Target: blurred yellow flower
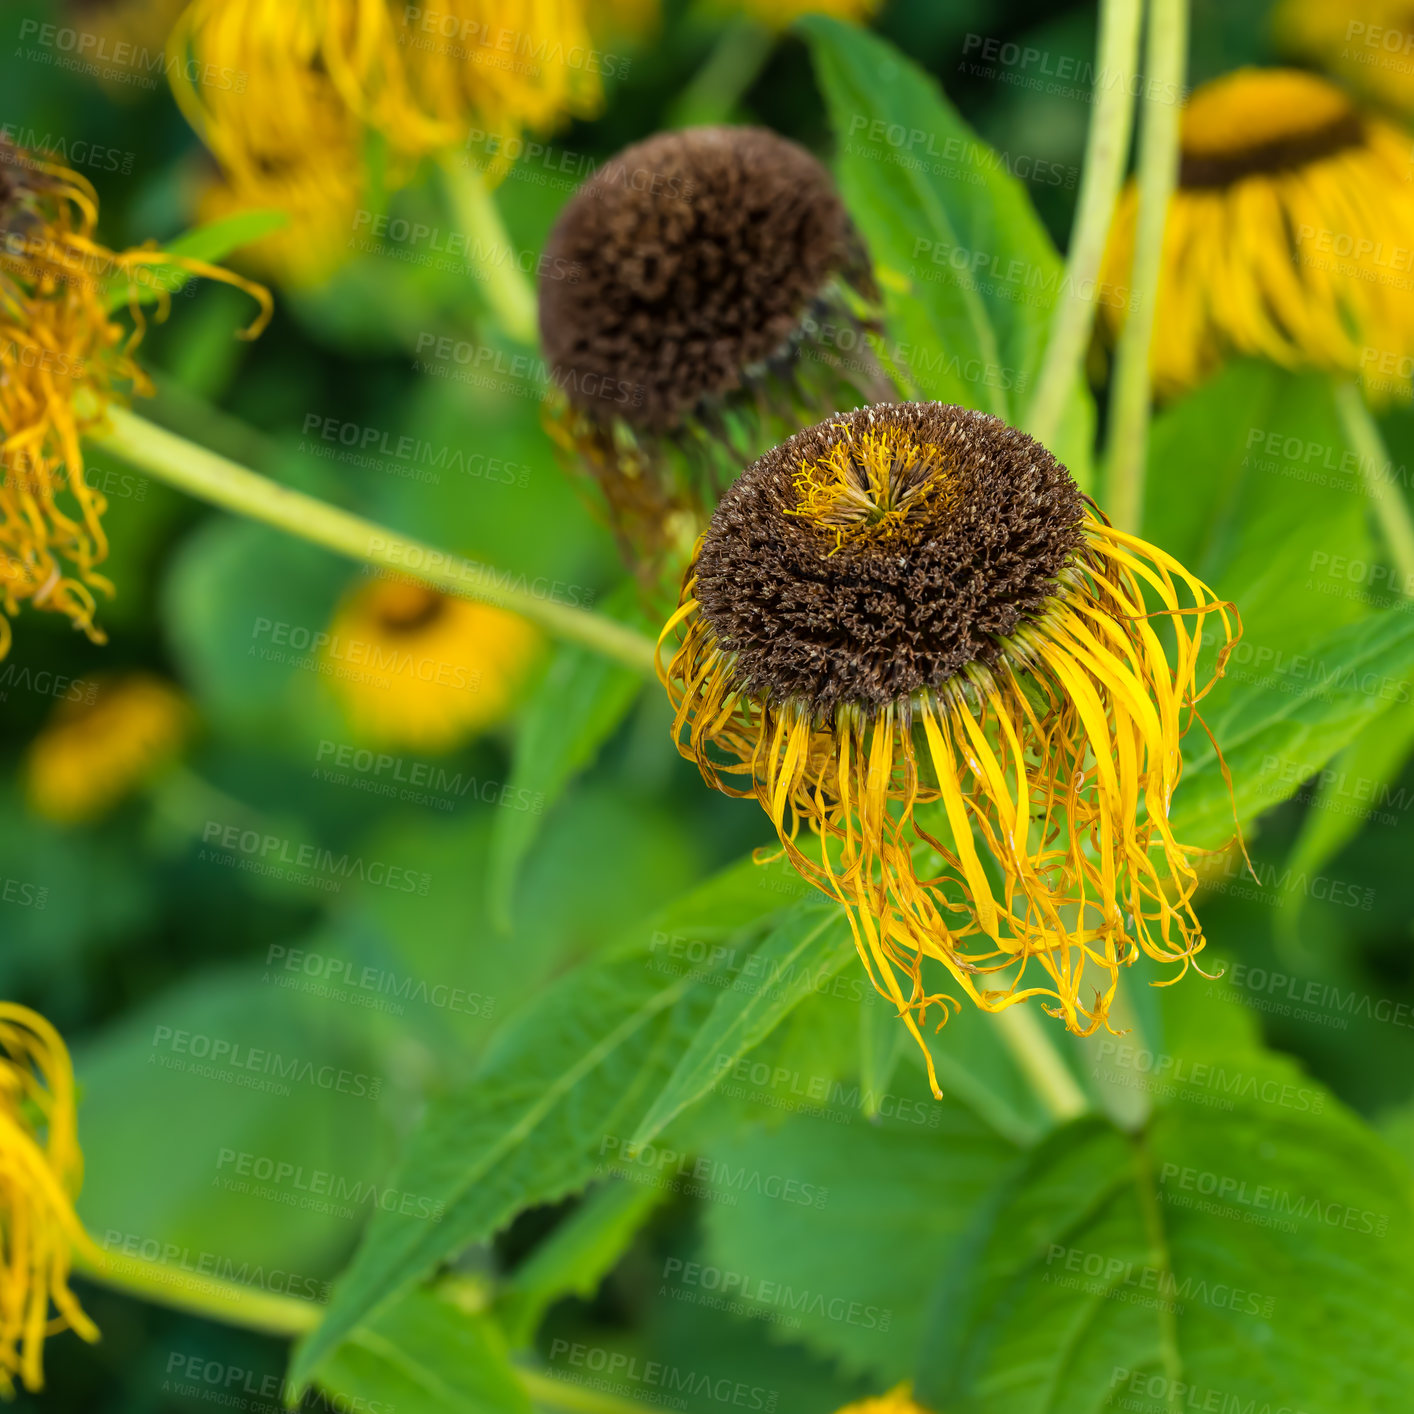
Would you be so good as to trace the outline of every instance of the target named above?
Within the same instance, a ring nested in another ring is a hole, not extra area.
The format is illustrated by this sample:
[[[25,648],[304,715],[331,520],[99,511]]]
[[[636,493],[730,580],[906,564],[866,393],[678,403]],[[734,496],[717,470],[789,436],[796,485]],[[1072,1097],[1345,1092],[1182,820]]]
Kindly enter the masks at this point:
[[[805,15],[821,14],[852,22],[864,22],[871,18],[880,7],[882,0],[730,0],[729,6],[773,29],[785,29]]]
[[[30,747],[24,764],[28,797],[34,812],[59,823],[69,824],[90,821],[106,813],[179,753],[189,734],[192,713],[185,699],[173,685],[148,673],[136,672],[86,682],[92,693],[61,702]]]
[[[108,555],[101,518],[107,502],[86,480],[79,438],[101,423],[109,400],[152,390],[133,354],[145,326],[139,294],[155,291],[159,320],[169,311],[172,266],[240,285],[261,302],[261,313],[244,337],[254,337],[269,316],[269,299],[263,290],[204,263],[171,257],[151,246],[115,254],[94,241],[98,200],[83,177],[0,141],[0,438],[0,658],[9,650],[10,620],[22,604],[65,615],[95,643],[106,641],[94,621],[97,592],[111,595],[113,586],[96,568]],[[133,328],[122,326],[109,314],[115,295],[120,303],[126,294]]]
[[[837,1414],[929,1414],[911,1398],[910,1387],[904,1383],[885,1395],[867,1398],[850,1404],[839,1410]]]
[[[42,1359],[44,1338],[70,1328],[90,1343],[99,1333],[67,1285],[72,1252],[76,1247],[95,1260],[100,1258],[72,1209],[82,1183],[82,1158],[77,1139],[74,1080],[68,1054],[60,1036],[45,1019],[21,1005],[0,1001],[0,1237],[0,1391],[12,1396],[16,1377],[32,1392],[43,1387]]]
[[[1217,675],[1234,640],[1235,614],[1162,550],[1108,525],[1046,448],[991,416],[935,402],[862,407],[799,433],[747,468],[724,496],[685,576],[680,606],[661,635],[673,650],[662,674],[675,715],[672,739],[714,789],[757,801],[771,819],[786,857],[808,882],[845,906],[862,964],[923,1049],[922,1028],[936,1011],[944,1022],[959,1001],[934,989],[923,960],[939,963],[965,997],[992,1013],[1034,997],[1077,1035],[1105,1026],[1121,968],[1143,953],[1184,975],[1206,941],[1193,909],[1196,849],[1177,840],[1167,817],[1181,768],[1180,742],[1208,685],[1198,660],[1205,635],[1217,644]]]
[[[592,46],[585,22],[586,0],[444,0],[414,7],[385,0],[192,0],[169,36],[169,73],[177,102],[222,169],[225,189],[215,199],[231,209],[276,208],[291,216],[291,230],[262,242],[261,254],[293,282],[311,282],[328,273],[354,238],[359,209],[369,198],[373,149],[382,184],[403,184],[421,159],[479,136],[482,148],[500,153],[516,150],[522,130],[546,131],[569,115],[589,114],[599,102],[604,59]],[[489,170],[494,177],[505,165],[499,156]]]
[[[1228,354],[1260,355],[1284,366],[1360,374],[1371,392],[1407,394],[1414,361],[1414,280],[1400,262],[1414,226],[1414,154],[1410,138],[1379,118],[1359,111],[1338,88],[1304,71],[1244,69],[1202,86],[1192,96],[1182,120],[1180,178],[1166,224],[1151,357],[1155,386],[1168,397],[1202,381]],[[1133,249],[1137,201],[1132,183],[1121,198],[1100,279],[1117,297],[1101,303],[1101,328],[1112,339],[1123,320]]]
[[[1273,13],[1273,27],[1278,42],[1288,54],[1324,69],[1373,100],[1405,114],[1414,114],[1414,12],[1408,0],[1282,0]]]
[[[322,670],[331,682],[354,732],[369,744],[444,752],[502,720],[511,709],[542,646],[541,633],[525,619],[500,609],[395,578],[373,578],[348,595],[334,617],[322,653]]]

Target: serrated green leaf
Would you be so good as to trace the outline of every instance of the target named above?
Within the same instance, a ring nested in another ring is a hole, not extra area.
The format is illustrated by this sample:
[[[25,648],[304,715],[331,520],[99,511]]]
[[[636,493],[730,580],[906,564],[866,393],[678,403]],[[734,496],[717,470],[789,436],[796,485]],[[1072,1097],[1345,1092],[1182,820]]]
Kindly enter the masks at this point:
[[[285,227],[289,218],[282,210],[256,210],[242,212],[216,220],[186,232],[163,246],[164,253],[212,264],[217,263],[233,251],[253,243]],[[179,263],[146,266],[146,278],[141,285],[123,279],[115,280],[108,296],[109,309],[120,309],[134,302],[145,305],[156,302],[161,292],[170,294],[182,288],[194,275]]]
[[[1388,612],[1338,628],[1300,654],[1274,655],[1270,671],[1243,683],[1243,692],[1232,695],[1226,710],[1207,720],[1224,756],[1234,789],[1231,800],[1216,753],[1200,728],[1194,726],[1171,821],[1178,839],[1216,848],[1232,837],[1234,801],[1238,821],[1245,825],[1264,810],[1295,793],[1300,781],[1292,779],[1284,763],[1298,761],[1317,769],[1385,714],[1401,693],[1408,699],[1410,671],[1414,668],[1414,616]]]
[[[1004,157],[983,142],[952,107],[934,80],[881,38],[819,14],[801,21],[836,133],[838,178],[847,207],[867,242],[885,293],[890,347],[897,345],[922,396],[982,409],[1017,425],[1035,380],[1065,268],[1020,182],[1010,174]],[[1093,400],[1078,377],[1064,426],[1052,449],[1088,486],[1094,419]]]
[[[488,1314],[465,1310],[441,1294],[414,1289],[370,1323],[356,1328],[321,1368],[319,1383],[348,1409],[405,1411],[409,1414],[531,1414],[532,1404],[511,1364],[506,1339]]]
[[[668,1081],[634,1135],[633,1143],[646,1145],[678,1115],[712,1090],[731,1063],[760,1043],[801,1002],[857,956],[843,910],[825,897],[805,899],[786,912],[752,955],[750,967],[734,978],[686,1049]]]
[[[493,828],[489,864],[492,917],[503,930],[510,928],[513,893],[521,866],[537,836],[546,811],[556,802],[574,775],[586,768],[626,715],[644,685],[642,675],[580,646],[564,645],[558,649],[528,705],[514,747],[510,785],[544,801],[541,811],[500,811]],[[631,585],[608,601],[605,611],[646,628],[644,617],[636,607],[636,591]]]
[[[615,1155],[626,1145],[720,995],[721,975],[741,966],[748,953],[723,948],[712,966],[674,955],[680,929],[735,931],[770,910],[772,898],[740,866],[726,871],[637,933],[632,951],[579,968],[546,990],[490,1047],[471,1083],[433,1102],[409,1146],[394,1183],[445,1204],[442,1220],[433,1223],[382,1210],[375,1216],[352,1263],[337,1284],[325,1320],[297,1350],[291,1376],[302,1385],[347,1334],[457,1251],[488,1237],[525,1206],[563,1198],[611,1170]]]

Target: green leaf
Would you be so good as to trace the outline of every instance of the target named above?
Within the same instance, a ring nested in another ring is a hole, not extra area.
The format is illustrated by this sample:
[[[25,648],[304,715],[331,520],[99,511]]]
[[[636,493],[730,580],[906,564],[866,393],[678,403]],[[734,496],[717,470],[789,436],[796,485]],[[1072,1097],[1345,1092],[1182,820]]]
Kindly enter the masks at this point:
[[[632,1138],[635,1144],[647,1144],[681,1112],[713,1090],[729,1066],[767,1037],[800,1002],[829,982],[856,954],[848,923],[840,907],[822,896],[805,899],[786,912],[751,957],[750,967],[734,978],[686,1050],[666,1084]]]
[[[504,931],[510,928],[513,895],[519,871],[540,830],[545,813],[562,794],[573,776],[587,767],[629,711],[644,684],[641,674],[576,645],[560,646],[529,703],[516,740],[512,764],[510,787],[545,802],[541,811],[501,811],[496,818],[490,848],[489,871],[493,918]],[[605,602],[604,612],[646,628],[646,619],[636,608],[636,588],[629,586]]]
[[[1414,747],[1414,708],[1405,703],[1386,712],[1375,729],[1363,732],[1327,765],[1302,761],[1285,763],[1287,775],[1308,781],[1318,771],[1316,792],[1285,867],[1295,876],[1318,874],[1356,836],[1369,817],[1391,814],[1384,808],[1396,797],[1392,787]],[[1278,927],[1294,930],[1308,895],[1297,890],[1288,909],[1278,915]]]
[[[211,264],[217,263],[232,251],[251,244],[288,225],[288,215],[279,210],[257,210],[237,213],[193,229],[162,246],[165,253]],[[148,265],[141,285],[116,278],[108,295],[109,309],[120,309],[135,301],[144,305],[156,302],[161,292],[170,294],[182,288],[193,275],[179,263]]]
[[[1233,799],[1238,819],[1244,825],[1272,805],[1294,794],[1299,785],[1285,763],[1300,762],[1315,771],[1385,714],[1394,702],[1410,700],[1409,672],[1414,665],[1414,617],[1390,612],[1341,627],[1298,654],[1273,654],[1268,672],[1243,670],[1243,692],[1233,695],[1227,710],[1207,721],[1220,746],[1234,785],[1231,801],[1219,762],[1205,734],[1195,725],[1171,820],[1179,839],[1207,846],[1218,847],[1233,835]]]
[[[1414,1365],[1414,1204],[1406,1167],[1374,1134],[1285,1059],[1260,1049],[1249,1013],[1184,982],[1163,992],[1166,1036],[1150,1045],[1122,1036],[1087,1042],[1098,1079],[1147,1091],[1158,1104],[1146,1132],[1127,1134],[1094,1117],[1055,1131],[973,1217],[974,1241],[938,1281],[918,1385],[923,1404],[962,1414],[1097,1414],[1117,1408],[1160,1414],[1188,1408],[1298,1410],[1329,1414],[1353,1408],[1384,1414],[1403,1408]]]
[[[801,21],[836,133],[838,178],[846,204],[868,245],[886,297],[889,337],[923,396],[983,409],[1016,425],[1036,378],[1064,268],[1021,183],[1008,170],[1006,158],[980,140],[943,95],[935,81],[881,38],[818,14]],[[1078,379],[1064,432],[1052,449],[1087,485],[1095,413],[1088,388]]]
[[[414,1289],[368,1324],[357,1327],[321,1368],[319,1383],[340,1401],[338,1408],[413,1412],[417,1414],[531,1414],[532,1404],[511,1364],[505,1337],[487,1314],[464,1309],[442,1295]]]
[[[964,1240],[975,1210],[1020,1160],[1021,1149],[951,1091],[942,1104],[932,1099],[915,1068],[906,1068],[896,1092],[875,1097],[888,1115],[868,1122],[848,1083],[831,1091],[832,1120],[817,1118],[813,1101],[775,1127],[765,1123],[713,1145],[703,1154],[719,1200],[706,1207],[707,1261],[722,1274],[730,1274],[733,1295],[779,1338],[790,1338],[837,1359],[851,1372],[869,1372],[879,1386],[895,1382],[915,1364],[936,1275]],[[686,1266],[667,1273],[670,1295],[688,1303],[705,1295]]]
[[[514,1346],[528,1345],[548,1306],[571,1294],[586,1300],[593,1296],[601,1281],[625,1251],[651,1211],[668,1196],[666,1189],[611,1179],[588,1194],[579,1208],[510,1275],[497,1302],[497,1310]]]
[[[729,934],[769,911],[771,897],[737,865],[637,932],[633,951],[583,967],[562,978],[498,1036],[470,1084],[434,1101],[412,1139],[394,1182],[401,1189],[442,1201],[445,1215],[436,1224],[381,1210],[370,1224],[362,1245],[336,1287],[325,1321],[297,1350],[292,1377],[302,1384],[353,1328],[424,1276],[446,1257],[487,1238],[527,1205],[556,1201],[609,1171],[718,999],[720,985],[750,952],[717,949],[717,962],[699,967],[676,943],[692,928],[694,943]]]

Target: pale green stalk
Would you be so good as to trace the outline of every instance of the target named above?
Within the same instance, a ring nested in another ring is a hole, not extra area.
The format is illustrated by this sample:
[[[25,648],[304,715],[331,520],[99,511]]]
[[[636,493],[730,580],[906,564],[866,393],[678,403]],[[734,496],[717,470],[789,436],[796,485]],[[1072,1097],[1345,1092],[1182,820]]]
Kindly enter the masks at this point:
[[[1336,385],[1335,395],[1338,411],[1345,434],[1357,456],[1364,484],[1372,502],[1385,546],[1400,577],[1402,592],[1407,596],[1414,595],[1414,520],[1401,488],[1382,473],[1392,464],[1379,429],[1357,385],[1352,382],[1343,382]]]

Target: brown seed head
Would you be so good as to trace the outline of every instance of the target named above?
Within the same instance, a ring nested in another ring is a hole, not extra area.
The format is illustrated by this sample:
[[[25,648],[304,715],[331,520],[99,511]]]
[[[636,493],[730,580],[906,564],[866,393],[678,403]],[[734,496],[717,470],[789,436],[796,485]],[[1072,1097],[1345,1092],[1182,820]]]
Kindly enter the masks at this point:
[[[1005,639],[1036,614],[1057,589],[1057,578],[1082,545],[1083,499],[1068,471],[1041,445],[991,415],[939,403],[907,403],[858,409],[798,433],[747,468],[723,498],[702,541],[696,564],[696,600],[749,692],[779,701],[805,701],[822,720],[842,703],[876,707],[943,684],[971,662],[994,663]]]
[[[753,128],[705,127],[656,135],[623,151],[585,183],[561,213],[547,245],[539,289],[542,343],[555,380],[572,403],[606,419],[617,415],[637,428],[660,433],[674,429],[700,400],[739,387],[743,370],[778,352],[796,331],[811,301],[835,274],[858,275],[863,249],[826,170],[803,148],[771,132]]]

